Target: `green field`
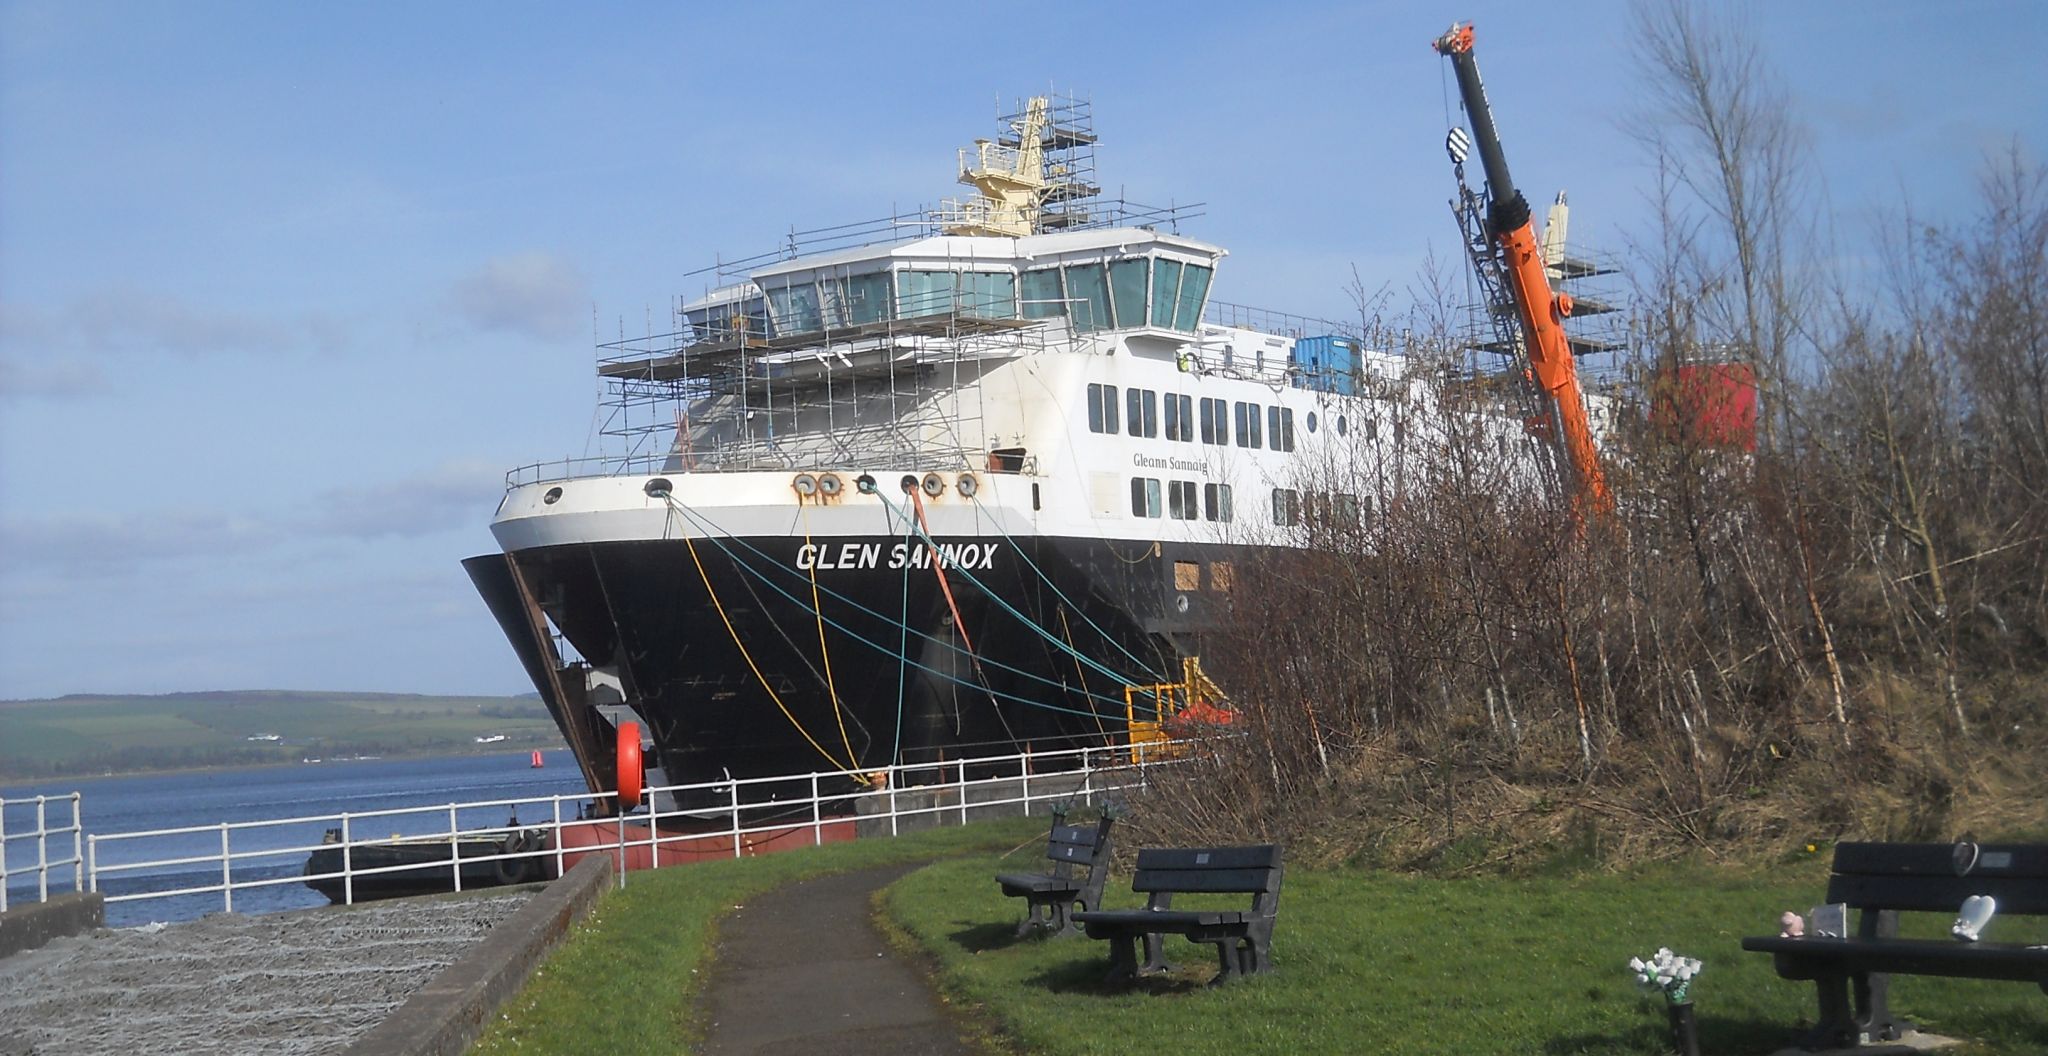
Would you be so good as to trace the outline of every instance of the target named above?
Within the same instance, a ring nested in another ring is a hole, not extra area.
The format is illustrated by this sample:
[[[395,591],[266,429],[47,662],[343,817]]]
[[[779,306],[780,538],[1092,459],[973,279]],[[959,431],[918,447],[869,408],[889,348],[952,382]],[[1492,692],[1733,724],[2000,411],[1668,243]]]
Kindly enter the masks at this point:
[[[1637,991],[1625,962],[1665,944],[1706,962],[1694,992],[1704,1052],[1761,1055],[1786,1046],[1814,1014],[1812,986],[1777,979],[1767,957],[1739,952],[1741,936],[1774,932],[1778,913],[1818,902],[1826,880],[1827,849],[1792,849],[1778,865],[1733,867],[1699,860],[1626,871],[1534,876],[1445,877],[1354,868],[1289,870],[1270,974],[1212,990],[1213,951],[1169,939],[1175,974],[1129,987],[1104,985],[1108,944],[1079,938],[1014,938],[1022,904],[1000,896],[991,874],[1038,867],[1045,822],[1021,819],[643,874],[605,898],[497,1019],[475,1052],[688,1052],[703,1034],[696,1002],[719,919],[756,893],[812,874],[876,864],[947,856],[887,888],[878,910],[907,953],[926,962],[951,1006],[967,1015],[982,1050],[1023,1054],[1425,1053],[1612,1056],[1669,1053],[1661,998]],[[1902,977],[1894,979],[1893,1003],[1928,1030],[1971,1039],[1955,1056],[2015,1056],[2048,1050],[2040,989],[2028,984]],[[2001,941],[2043,941],[2048,921],[2016,917],[1997,922]],[[1110,906],[1135,906],[1127,872],[1112,873]],[[1930,934],[1947,923],[1922,913],[1905,930]]]
[[[0,781],[212,766],[294,762],[308,756],[445,754],[559,746],[562,739],[537,698],[274,691],[223,691],[146,696],[77,695],[54,699],[0,701]],[[479,746],[476,737],[502,735],[506,740]]]

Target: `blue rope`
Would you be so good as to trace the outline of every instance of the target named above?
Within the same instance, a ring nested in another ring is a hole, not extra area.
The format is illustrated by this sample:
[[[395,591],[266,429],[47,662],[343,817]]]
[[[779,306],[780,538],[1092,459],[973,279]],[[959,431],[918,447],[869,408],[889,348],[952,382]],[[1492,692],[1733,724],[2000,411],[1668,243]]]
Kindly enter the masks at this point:
[[[717,535],[704,531],[704,537],[718,547],[737,567],[761,581],[786,599],[809,611],[849,638],[886,655],[891,654],[886,646],[866,638],[837,621],[811,610],[806,602],[774,582],[750,564],[739,559]],[[900,664],[912,666],[951,682],[1030,706],[1091,718],[1099,718],[1099,712],[1069,708],[994,690],[908,658],[907,647],[895,651]],[[984,658],[985,664],[1070,693],[1071,687],[1036,673]],[[820,588],[856,610],[881,619],[885,616],[829,588]],[[918,636],[959,653],[965,650],[936,636],[919,631]],[[667,500],[672,508],[694,521],[701,520],[688,507],[671,498]],[[742,537],[725,535],[764,559],[768,556]],[[1083,689],[1084,697],[1114,705],[1122,701]],[[902,622],[903,634],[909,634],[907,622]],[[779,569],[780,564],[765,560]],[[1095,662],[1081,656],[1085,662]]]
[[[1156,682],[1164,681],[1163,676],[1149,666],[1147,661],[1134,654],[1119,641],[1091,619],[1084,608],[1072,602],[1049,576],[1031,560],[1025,551],[1003,527],[999,517],[992,515],[988,518],[1036,576],[1052,591],[1067,608],[1082,616],[1085,623],[1105,641],[1109,642]],[[975,504],[977,511],[985,510],[976,495],[969,498]]]

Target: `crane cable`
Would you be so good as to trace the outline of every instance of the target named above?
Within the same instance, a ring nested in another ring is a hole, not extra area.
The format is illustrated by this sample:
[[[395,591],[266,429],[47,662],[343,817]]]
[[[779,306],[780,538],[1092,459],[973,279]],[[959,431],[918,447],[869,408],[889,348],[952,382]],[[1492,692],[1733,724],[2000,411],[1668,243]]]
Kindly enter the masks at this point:
[[[955,628],[960,636],[977,678],[985,692],[989,690],[989,680],[974,647],[945,573],[940,551],[931,536],[919,489],[911,489],[910,494],[919,532],[925,537],[931,556],[931,565],[951,613]],[[991,691],[989,699],[992,709],[1012,740],[1016,738]]]
[[[837,691],[825,631],[825,625],[816,574],[816,549],[808,526],[807,505],[804,496],[798,494],[798,503],[806,545],[813,557],[807,568],[811,591],[813,611],[816,617],[817,630],[828,695],[832,705],[834,717],[850,760],[857,762],[857,754],[852,747],[847,733],[841,700]]]
[[[852,772],[855,768],[851,763],[842,764],[812,736],[777,694],[755,662],[733,624],[717,594],[689,535],[685,534],[683,539],[702,580],[708,596],[712,602],[732,640],[760,684],[784,716],[804,739],[828,761],[843,772]],[[667,499],[672,512],[677,506],[671,494]]]

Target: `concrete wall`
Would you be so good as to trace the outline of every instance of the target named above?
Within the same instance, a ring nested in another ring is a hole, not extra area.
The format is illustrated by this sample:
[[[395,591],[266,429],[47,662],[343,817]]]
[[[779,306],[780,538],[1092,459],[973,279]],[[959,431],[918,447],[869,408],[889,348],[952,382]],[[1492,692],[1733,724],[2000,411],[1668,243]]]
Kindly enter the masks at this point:
[[[13,905],[4,913],[0,913],[0,957],[38,948],[57,938],[78,934],[102,927],[104,923],[104,901],[98,892],[55,895],[47,901]]]

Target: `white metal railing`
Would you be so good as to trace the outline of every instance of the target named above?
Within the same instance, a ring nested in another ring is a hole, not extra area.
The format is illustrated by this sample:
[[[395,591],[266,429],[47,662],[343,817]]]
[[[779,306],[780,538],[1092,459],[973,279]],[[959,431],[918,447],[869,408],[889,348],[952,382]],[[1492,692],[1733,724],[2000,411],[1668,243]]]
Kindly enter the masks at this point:
[[[658,868],[708,839],[719,841],[718,853],[741,857],[758,842],[808,836],[812,845],[826,843],[827,827],[866,822],[894,837],[920,817],[947,823],[1009,812],[1030,814],[1032,804],[1067,800],[1091,805],[1108,793],[1144,785],[1150,768],[1175,762],[1171,757],[1137,758],[1129,746],[1102,746],[888,766],[880,769],[734,779],[650,788],[643,792],[644,811],[598,820],[581,816],[586,793],[306,816],[86,836],[83,861],[86,884],[110,904],[218,894],[221,910],[234,911],[238,892],[338,879],[345,903],[357,901],[357,883],[387,874],[427,874],[462,891],[467,873],[489,869],[494,882],[564,870],[569,858],[597,852],[614,856],[621,866]],[[392,865],[357,865],[364,848],[395,844],[433,850],[432,856]],[[312,854],[338,850],[339,868],[313,871]],[[661,811],[652,805],[663,800],[695,805]],[[573,847],[563,834],[572,828],[583,842]],[[625,886],[627,867],[616,870],[618,886]],[[509,814],[505,823],[483,819]]]
[[[33,871],[36,876],[36,901],[48,901],[51,870],[71,869],[73,891],[85,890],[87,874],[82,842],[81,795],[75,791],[65,796],[40,796],[8,799],[0,797],[0,913],[9,909],[9,889],[14,877]],[[9,828],[6,819],[8,808],[30,807],[34,807],[34,827],[29,829]],[[50,858],[50,837],[70,836],[70,853],[68,857]],[[64,804],[69,813],[69,822],[54,828],[50,825],[49,808],[52,803]],[[15,853],[17,848],[24,848],[32,841],[34,845],[33,862],[18,869],[13,863],[17,858],[26,859],[27,855]]]

